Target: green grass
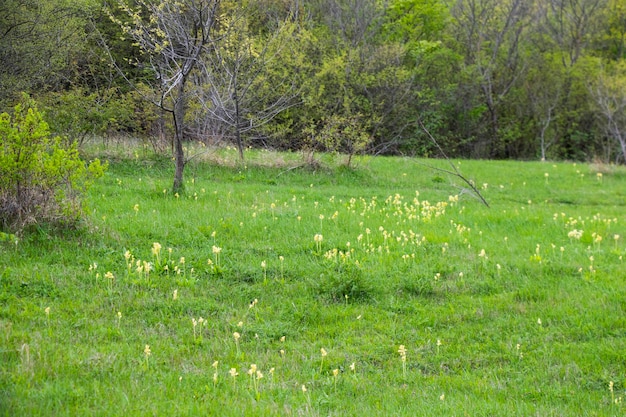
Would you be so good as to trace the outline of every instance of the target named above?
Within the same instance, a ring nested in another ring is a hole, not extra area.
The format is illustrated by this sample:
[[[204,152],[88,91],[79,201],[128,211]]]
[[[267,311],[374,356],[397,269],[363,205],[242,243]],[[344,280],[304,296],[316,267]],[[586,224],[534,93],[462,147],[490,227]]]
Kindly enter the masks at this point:
[[[235,152],[224,149],[187,166],[186,194],[175,197],[169,191],[173,175],[169,160],[148,155],[124,158],[112,153],[110,171],[88,193],[88,222],[83,229],[62,232],[41,228],[14,244],[9,238],[0,243],[0,415],[263,415],[620,416],[626,412],[620,399],[626,395],[626,267],[626,171],[622,168],[563,163],[456,161],[460,170],[479,185],[491,209],[460,188],[462,181],[425,167],[425,163],[446,169],[446,162],[391,158],[361,158],[355,171],[340,167],[318,169],[294,168],[297,155],[249,151],[249,167],[228,167]],[[151,263],[151,273],[137,272],[137,261]],[[398,351],[401,344],[407,349],[405,367]],[[584,231],[580,239],[567,236],[574,229]],[[161,245],[158,261],[152,250],[154,241]],[[247,375],[253,363],[263,376]],[[240,374],[234,378],[228,374],[232,367]]]

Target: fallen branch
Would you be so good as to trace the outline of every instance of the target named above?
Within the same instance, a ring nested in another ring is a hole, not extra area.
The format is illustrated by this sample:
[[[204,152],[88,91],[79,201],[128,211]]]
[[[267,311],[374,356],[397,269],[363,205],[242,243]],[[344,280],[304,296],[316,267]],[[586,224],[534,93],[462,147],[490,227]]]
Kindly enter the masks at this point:
[[[423,124],[421,120],[418,120],[419,124],[426,133],[430,139],[435,145],[441,154],[451,166],[453,170],[449,170],[432,166],[433,165],[423,164],[429,168],[455,176],[459,178],[469,186],[473,192],[484,205],[489,208],[489,204],[476,187],[474,183],[461,174],[457,168],[448,157],[436,140],[433,136]]]

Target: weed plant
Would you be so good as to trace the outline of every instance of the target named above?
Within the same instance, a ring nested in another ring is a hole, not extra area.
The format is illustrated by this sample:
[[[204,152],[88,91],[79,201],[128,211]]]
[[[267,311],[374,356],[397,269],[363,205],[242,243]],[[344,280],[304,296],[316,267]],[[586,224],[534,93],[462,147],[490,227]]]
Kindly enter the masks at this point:
[[[294,168],[295,155],[250,151],[248,167],[225,163],[236,159],[235,150],[222,149],[190,162],[184,194],[172,195],[170,162],[140,152],[98,153],[111,161],[108,172],[89,192],[90,219],[82,229],[58,233],[41,227],[38,233],[0,240],[0,415],[222,415],[342,415],[620,416],[626,413],[623,402],[626,379],[626,267],[626,170],[611,167],[598,176],[591,165],[564,163],[455,161],[461,171],[475,181],[492,207],[488,209],[452,180],[424,167],[419,160],[396,158],[357,159],[355,170],[334,166],[327,155],[324,169]]]

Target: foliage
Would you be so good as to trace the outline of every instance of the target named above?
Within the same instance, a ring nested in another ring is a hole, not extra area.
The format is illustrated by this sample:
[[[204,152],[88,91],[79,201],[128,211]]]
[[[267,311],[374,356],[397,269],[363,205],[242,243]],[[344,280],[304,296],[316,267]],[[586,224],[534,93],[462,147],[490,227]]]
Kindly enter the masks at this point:
[[[339,152],[347,155],[346,166],[350,167],[353,156],[366,150],[371,141],[371,136],[367,133],[368,127],[362,115],[358,114],[346,116],[333,115],[322,118],[320,127],[313,126],[306,130],[311,137],[311,145],[315,147],[321,147],[321,150],[328,152]]]
[[[174,135],[178,185],[185,162],[183,141],[201,140],[208,144],[223,141],[237,145],[241,153],[249,146],[296,150],[310,147],[308,128],[316,125],[318,130],[331,118],[366,121],[358,124],[370,140],[364,152],[375,154],[433,155],[433,147],[417,122],[425,123],[451,157],[555,159],[622,161],[619,141],[608,140],[603,114],[589,84],[626,55],[626,11],[623,0],[505,0],[409,0],[211,1],[116,1],[103,8],[94,0],[46,0],[39,6],[31,0],[11,0],[0,5],[0,57],[0,107],[7,111],[14,103],[16,92],[24,90],[51,103],[60,103],[57,120],[50,120],[52,130],[71,132],[77,141],[88,132],[157,134],[162,142]],[[159,117],[136,102],[137,95],[161,106]],[[196,23],[203,22],[207,30],[195,32]],[[133,115],[132,102],[141,110]],[[54,25],[62,18],[66,25]]]
[[[81,0],[77,1],[55,0],[38,1],[32,0],[5,0],[0,5],[0,101],[0,111],[6,111],[12,103],[19,100],[20,91],[27,91],[34,95],[43,91],[52,91],[65,89],[73,83],[69,82],[78,74],[78,78],[89,78],[88,72],[83,73],[85,60],[89,55],[88,42],[91,36],[89,21],[91,14],[98,8],[96,0]]]
[[[0,228],[11,230],[20,230],[28,225],[44,222],[72,224],[76,222],[82,213],[80,194],[93,179],[101,176],[106,168],[97,158],[86,166],[79,156],[76,144],[64,145],[60,137],[51,137],[48,125],[30,99],[24,98],[23,103],[16,106],[12,115],[5,113],[0,114],[0,136],[2,143],[0,150]]]
[[[88,138],[96,136],[101,137],[113,132],[117,133],[130,132],[136,135],[145,135],[149,126],[151,126],[156,118],[154,114],[154,106],[147,106],[135,90],[121,95],[118,89],[113,88],[108,90],[88,92],[84,89],[78,88],[65,92],[52,92],[38,97],[39,106],[46,115],[51,132],[77,142],[79,146]]]

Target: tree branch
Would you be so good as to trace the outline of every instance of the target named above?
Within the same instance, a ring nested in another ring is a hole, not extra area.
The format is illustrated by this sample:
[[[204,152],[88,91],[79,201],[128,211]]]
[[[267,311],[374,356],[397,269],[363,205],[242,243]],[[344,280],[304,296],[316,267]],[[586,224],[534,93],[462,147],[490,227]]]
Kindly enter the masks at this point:
[[[452,170],[448,170],[441,168],[436,167],[426,164],[422,164],[429,168],[455,176],[459,178],[469,186],[478,198],[486,207],[490,207],[488,203],[474,184],[474,183],[461,174],[455,165],[450,160],[436,140],[424,125],[420,119],[417,120],[420,126],[425,132],[444,158],[446,159],[452,168]]]

